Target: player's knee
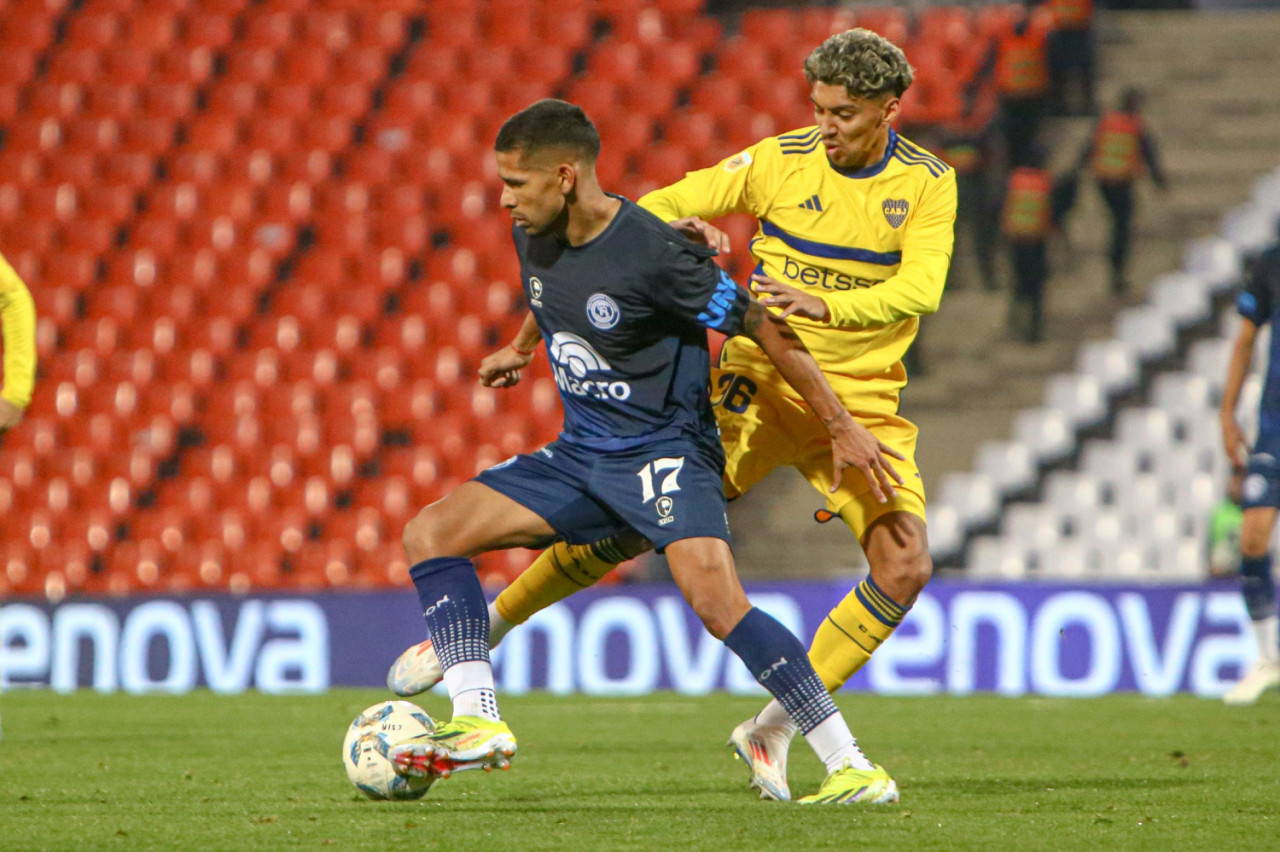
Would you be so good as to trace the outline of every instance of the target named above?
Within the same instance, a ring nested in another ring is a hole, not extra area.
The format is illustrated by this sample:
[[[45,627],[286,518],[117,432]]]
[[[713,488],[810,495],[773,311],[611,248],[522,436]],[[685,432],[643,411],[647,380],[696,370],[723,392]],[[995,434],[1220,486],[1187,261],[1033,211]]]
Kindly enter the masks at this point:
[[[408,559],[413,564],[429,559],[451,554],[449,548],[449,534],[450,524],[445,523],[433,506],[429,506],[419,511],[405,526],[402,536],[402,541]]]
[[[1242,558],[1253,559],[1264,557],[1268,554],[1272,532],[1271,525],[1262,523],[1250,523],[1246,521],[1241,530],[1240,537],[1240,549]]]
[[[723,641],[750,608],[750,604],[732,572],[732,568],[714,560],[682,565],[680,569],[680,585],[688,603],[710,634]]]
[[[1246,559],[1257,559],[1266,556],[1269,551],[1269,541],[1270,537],[1258,534],[1242,534],[1240,544],[1241,556]]]
[[[873,579],[895,602],[905,607],[913,605],[917,597],[931,579],[933,566],[926,543],[922,540],[909,542],[903,547],[882,556],[872,568]]]

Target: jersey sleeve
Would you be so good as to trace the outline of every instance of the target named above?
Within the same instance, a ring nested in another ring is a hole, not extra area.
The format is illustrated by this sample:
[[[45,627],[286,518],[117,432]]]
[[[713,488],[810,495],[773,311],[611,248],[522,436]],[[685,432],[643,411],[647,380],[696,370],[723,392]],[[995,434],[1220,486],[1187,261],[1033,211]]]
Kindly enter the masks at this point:
[[[1254,266],[1247,282],[1237,299],[1237,309],[1240,315],[1257,326],[1261,326],[1268,322],[1271,316],[1274,287],[1280,284],[1280,265],[1272,253],[1266,253]]]
[[[23,281],[4,258],[0,256],[0,326],[3,336],[3,354],[4,382],[0,397],[19,408],[25,408],[30,402],[33,391],[36,367],[36,351],[35,338],[36,316],[33,300]]]
[[[901,264],[895,274],[876,286],[866,289],[817,294],[827,305],[830,315],[829,325],[833,327],[862,327],[883,325],[936,312],[940,303],[953,248],[957,198],[955,171],[948,169],[923,195],[920,208],[908,224],[903,239]]]
[[[777,158],[770,155],[769,140],[765,140],[711,167],[687,173],[686,177],[667,187],[653,191],[640,198],[638,204],[665,222],[692,216],[710,219],[731,213],[750,213],[758,216],[770,194],[770,187],[775,184],[772,165]]]
[[[751,296],[722,269],[711,260],[711,250],[692,245],[679,245],[674,242],[668,242],[669,252],[668,262],[663,265],[662,280],[654,282],[654,299],[665,312],[682,321],[691,321],[703,327],[732,336],[741,332],[743,322]]]

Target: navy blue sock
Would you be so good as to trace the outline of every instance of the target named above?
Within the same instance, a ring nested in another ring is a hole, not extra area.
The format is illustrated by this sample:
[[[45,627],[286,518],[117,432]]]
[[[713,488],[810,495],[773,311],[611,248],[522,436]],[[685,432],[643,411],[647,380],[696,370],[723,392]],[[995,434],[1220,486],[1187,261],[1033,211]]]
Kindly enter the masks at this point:
[[[1242,592],[1250,618],[1255,621],[1261,620],[1274,614],[1275,600],[1275,588],[1272,576],[1272,562],[1270,554],[1259,557],[1242,559],[1240,571],[1243,579]]]
[[[487,602],[474,567],[469,559],[458,557],[445,557],[425,560],[411,567],[410,573],[423,608],[423,615],[435,650],[445,671],[457,663],[489,660],[489,622]]]
[[[823,721],[838,711],[834,702],[809,661],[805,647],[786,627],[762,610],[753,607],[724,639],[725,645],[739,657],[756,678],[777,700],[797,724],[802,734],[807,734]]]

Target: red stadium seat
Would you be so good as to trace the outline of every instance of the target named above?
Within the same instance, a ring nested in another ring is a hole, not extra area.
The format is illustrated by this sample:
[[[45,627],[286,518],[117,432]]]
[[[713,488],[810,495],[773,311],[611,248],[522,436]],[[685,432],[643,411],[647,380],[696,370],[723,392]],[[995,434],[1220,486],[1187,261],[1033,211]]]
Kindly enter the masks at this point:
[[[256,112],[259,98],[257,86],[250,82],[237,82],[228,80],[219,82],[208,95],[208,111],[213,114],[241,117],[248,116]]]
[[[106,48],[117,39],[117,16],[108,12],[101,12],[93,10],[83,10],[70,17],[66,31],[66,43],[72,47],[98,50]]]
[[[36,50],[33,46],[20,44],[10,47],[6,46],[0,53],[0,83],[8,87],[17,87],[26,83],[35,69],[37,58]]]
[[[125,50],[116,50],[106,53],[102,81],[119,85],[140,85],[151,80],[151,66],[150,57],[144,53]]]
[[[118,220],[95,218],[86,218],[66,223],[60,230],[58,241],[63,249],[72,252],[80,252],[100,256],[108,252],[115,244],[119,233]]]
[[[167,85],[201,85],[207,80],[213,69],[212,53],[206,48],[180,45],[171,48],[156,58],[153,81]]]
[[[105,177],[107,181],[135,187],[139,187],[151,180],[154,174],[154,166],[152,160],[141,153],[123,151],[110,154],[106,159],[105,168]]]
[[[372,47],[353,46],[343,51],[337,58],[334,78],[365,86],[368,90],[388,74],[388,59],[381,49]]]
[[[229,42],[233,35],[233,21],[229,14],[204,10],[195,10],[186,17],[180,37],[181,42],[186,46],[213,49],[219,48]]]
[[[52,84],[75,83],[88,83],[96,81],[101,75],[102,69],[98,53],[94,50],[68,47],[67,49],[56,52],[49,62],[48,79]]]
[[[28,186],[41,178],[43,158],[37,153],[29,150],[0,149],[0,174],[5,175],[5,189],[10,191],[16,186]],[[16,202],[19,197],[15,191],[11,199]],[[8,206],[7,202],[0,201],[0,206]]]
[[[168,151],[174,139],[174,127],[172,119],[160,118],[138,118],[134,117],[122,125],[121,149],[144,154],[156,157]]]
[[[92,255],[69,252],[57,252],[45,259],[41,290],[46,286],[55,287],[66,287],[79,291],[85,290],[97,277],[97,259]]]
[[[47,174],[49,180],[56,183],[67,183],[86,188],[92,186],[95,180],[96,159],[93,153],[82,151],[64,151],[49,160]]]
[[[304,148],[338,151],[346,147],[352,139],[352,122],[348,117],[313,114],[299,120],[297,128],[298,141]]]
[[[244,41],[248,46],[276,49],[282,47],[293,39],[293,18],[289,12],[278,11],[252,16],[247,20],[244,30]]]
[[[305,84],[309,86],[319,84],[331,75],[333,60],[328,52],[316,49],[314,45],[302,43],[297,45],[283,55],[280,70],[280,78],[291,83]]]
[[[165,84],[147,87],[144,101],[146,113],[151,117],[165,119],[181,119],[193,110],[195,103],[195,89],[187,85]]]

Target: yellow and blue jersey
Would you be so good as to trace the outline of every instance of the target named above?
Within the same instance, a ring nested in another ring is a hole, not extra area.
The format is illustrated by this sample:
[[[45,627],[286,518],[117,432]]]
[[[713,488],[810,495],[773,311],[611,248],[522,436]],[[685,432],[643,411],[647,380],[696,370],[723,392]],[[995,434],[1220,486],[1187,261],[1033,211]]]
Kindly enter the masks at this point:
[[[36,361],[35,333],[36,319],[33,301],[22,279],[4,258],[0,255],[0,325],[3,331],[3,389],[0,396],[18,408],[25,408],[30,402],[34,384]]]
[[[814,293],[828,305],[830,318],[826,324],[793,317],[791,323],[839,393],[869,394],[868,403],[878,409],[897,408],[897,392],[907,381],[901,359],[917,333],[919,318],[938,309],[952,251],[956,205],[955,172],[938,158],[891,130],[885,154],[879,162],[857,171],[838,170],[828,159],[816,125],[764,140],[713,167],[693,172],[672,186],[644,195],[639,204],[666,221],[694,215],[709,219],[730,213],[749,213],[760,221],[750,247],[759,273]],[[773,371],[761,350],[748,340],[735,338],[726,344],[725,357]]]

